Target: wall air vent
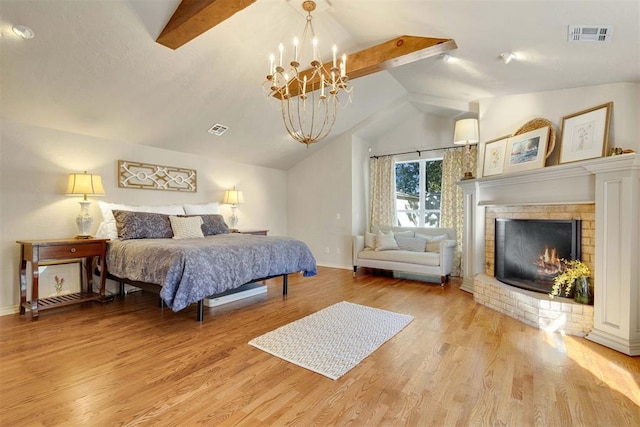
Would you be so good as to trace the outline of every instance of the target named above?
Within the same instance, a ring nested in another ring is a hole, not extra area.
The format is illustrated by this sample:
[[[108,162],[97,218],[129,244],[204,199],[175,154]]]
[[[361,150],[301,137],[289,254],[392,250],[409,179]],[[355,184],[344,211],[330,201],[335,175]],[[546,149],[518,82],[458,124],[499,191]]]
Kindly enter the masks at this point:
[[[570,25],[568,28],[568,42],[608,42],[612,40],[614,26],[609,25]]]
[[[228,129],[228,127],[220,124],[214,124],[208,131],[208,133],[218,136],[220,136],[225,133]]]

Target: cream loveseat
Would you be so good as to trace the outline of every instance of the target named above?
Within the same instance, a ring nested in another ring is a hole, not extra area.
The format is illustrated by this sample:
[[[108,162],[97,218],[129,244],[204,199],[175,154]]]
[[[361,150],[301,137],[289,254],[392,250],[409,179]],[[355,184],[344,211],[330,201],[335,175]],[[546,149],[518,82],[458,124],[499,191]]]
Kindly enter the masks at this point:
[[[440,277],[441,287],[445,284],[451,271],[456,243],[455,230],[450,228],[385,227],[381,226],[374,226],[372,232],[361,235],[353,236],[353,273],[355,277],[358,267],[364,267],[413,273]]]

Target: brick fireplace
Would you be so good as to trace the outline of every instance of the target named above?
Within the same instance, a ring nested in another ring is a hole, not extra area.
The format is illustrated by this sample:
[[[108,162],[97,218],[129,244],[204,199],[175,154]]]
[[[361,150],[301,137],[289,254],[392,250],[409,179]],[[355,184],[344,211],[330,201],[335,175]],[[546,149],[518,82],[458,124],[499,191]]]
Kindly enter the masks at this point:
[[[535,327],[575,334],[632,356],[640,355],[640,240],[640,155],[629,154],[551,166],[534,170],[462,181],[457,184],[464,190],[464,222],[462,263],[463,277],[462,290],[473,293],[475,300]],[[497,216],[507,218],[582,219],[582,258],[593,272],[594,306],[578,305],[569,300],[555,297],[552,301],[546,294],[528,291],[502,284],[493,277],[494,221]]]
[[[518,219],[535,219],[556,220],[581,219],[582,232],[581,237],[582,259],[594,273],[595,263],[595,204],[591,203],[559,205],[485,206],[485,269],[484,274],[477,275],[474,281],[474,297],[475,301],[540,329],[551,330],[560,330],[569,335],[586,336],[593,327],[593,307],[575,303],[573,300],[558,297],[551,299],[545,294],[520,289],[500,282],[494,278],[495,226],[495,218]]]

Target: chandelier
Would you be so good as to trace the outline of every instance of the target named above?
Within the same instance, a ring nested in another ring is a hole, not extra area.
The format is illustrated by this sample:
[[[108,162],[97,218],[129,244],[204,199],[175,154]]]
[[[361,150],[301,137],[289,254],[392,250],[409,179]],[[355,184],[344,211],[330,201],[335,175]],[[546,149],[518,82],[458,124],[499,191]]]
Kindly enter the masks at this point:
[[[333,46],[333,58],[331,62],[322,63],[318,42],[313,28],[311,12],[317,7],[314,1],[304,1],[301,6],[307,13],[306,22],[301,40],[293,39],[293,56],[288,67],[283,61],[284,47],[281,42],[278,47],[279,57],[270,54],[270,64],[266,84],[270,96],[281,100],[282,119],[289,134],[293,139],[307,145],[323,140],[330,132],[334,125],[340,104],[339,95],[343,94],[351,99],[352,87],[346,74],[346,55],[342,54],[341,61],[337,62],[337,46]],[[299,69],[307,60],[310,68],[303,70]]]

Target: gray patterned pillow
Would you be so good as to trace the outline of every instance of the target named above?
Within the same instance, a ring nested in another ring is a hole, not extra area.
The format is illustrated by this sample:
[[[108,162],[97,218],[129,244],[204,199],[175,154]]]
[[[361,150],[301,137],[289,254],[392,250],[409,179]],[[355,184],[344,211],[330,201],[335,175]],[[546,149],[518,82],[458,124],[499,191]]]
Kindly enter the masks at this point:
[[[420,237],[407,237],[395,235],[395,239],[399,248],[403,250],[419,252],[424,252],[426,248],[427,244],[427,239]]]
[[[115,219],[118,236],[121,240],[134,239],[157,238],[172,238],[173,236],[169,215],[144,212],[113,210],[113,215]]]
[[[186,217],[193,216],[200,216],[203,221],[201,228],[205,236],[221,234],[227,234],[230,232],[229,228],[225,222],[223,216],[219,214],[204,214],[202,215],[185,215]]]

